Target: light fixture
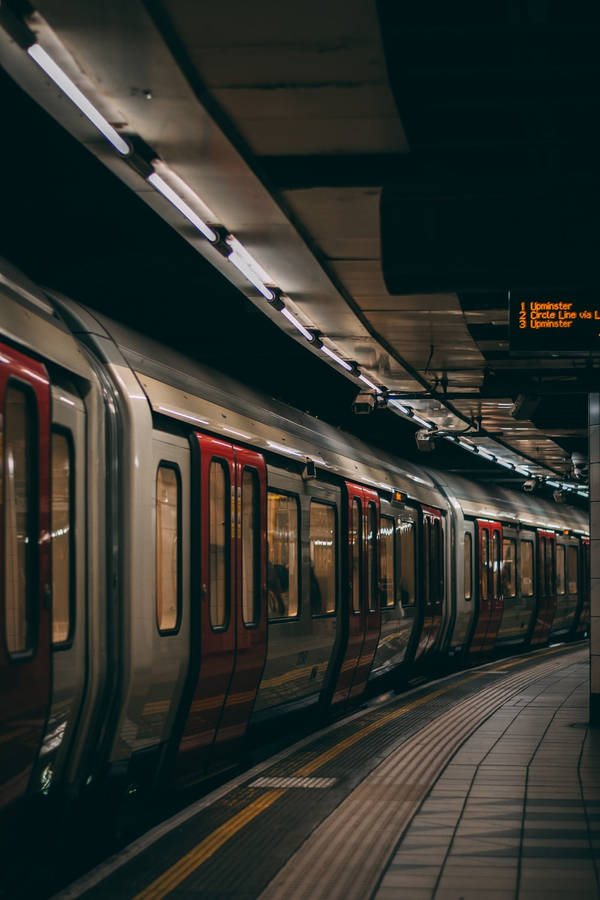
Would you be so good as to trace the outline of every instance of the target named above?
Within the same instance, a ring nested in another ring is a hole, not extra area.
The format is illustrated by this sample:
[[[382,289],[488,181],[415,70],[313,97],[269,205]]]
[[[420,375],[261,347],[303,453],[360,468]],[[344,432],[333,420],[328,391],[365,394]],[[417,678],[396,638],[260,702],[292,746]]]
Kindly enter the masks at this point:
[[[405,415],[412,417],[412,409],[408,406],[407,406],[396,400],[389,400],[388,405],[396,408]]]
[[[27,53],[96,128],[122,156],[128,156],[131,152],[131,148],[127,142],[88,99],[68,76],[64,71],[37,42],[27,48]]]
[[[412,417],[413,421],[417,422],[419,424],[424,428],[428,430],[433,430],[437,427],[432,423],[423,419],[416,414],[413,413]]]
[[[320,349],[327,355],[335,362],[342,367],[347,371],[352,371],[352,366],[346,361],[339,356],[326,346],[322,345]]]
[[[472,452],[475,450],[474,445],[465,441],[458,439],[458,443],[462,448]]]
[[[281,311],[282,314],[307,340],[312,342],[314,339],[314,335],[306,328],[302,325],[299,321],[290,311],[290,310],[285,307]]]
[[[484,458],[490,461],[495,461],[496,457],[485,449],[479,446],[478,451],[479,455]]]
[[[359,380],[360,380],[377,393],[381,393],[381,389],[378,387],[363,374],[362,373],[358,375]]]
[[[226,242],[232,250],[226,257],[262,295],[266,300],[272,300],[275,296],[274,292],[267,285],[273,281],[273,280],[245,248],[237,238],[230,234],[226,238]]]
[[[561,483],[558,482],[550,479],[546,479],[546,484],[551,487],[558,489],[561,489]]]
[[[532,473],[531,472],[527,467],[523,466],[515,466],[515,471],[528,477],[531,477]]]
[[[498,457],[497,456],[496,461],[499,465],[500,465],[511,470],[515,470],[515,465],[510,461],[504,458]]]
[[[148,176],[147,181],[176,208],[179,210],[186,219],[212,243],[218,241],[218,235],[189,205],[178,193],[174,191],[158,173],[154,172]]]

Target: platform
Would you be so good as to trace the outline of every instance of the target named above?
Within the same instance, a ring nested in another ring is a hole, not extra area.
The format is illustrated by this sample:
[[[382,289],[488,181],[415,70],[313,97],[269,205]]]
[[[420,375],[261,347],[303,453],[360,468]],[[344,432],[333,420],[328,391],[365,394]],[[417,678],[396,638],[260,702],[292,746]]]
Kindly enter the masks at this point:
[[[131,898],[153,900],[169,896],[181,898],[348,898],[466,900],[490,896],[494,900],[600,896],[596,856],[600,856],[600,734],[587,729],[588,646],[550,649],[464,671],[398,697],[384,699],[298,743],[173,817],[56,896],[62,898]]]

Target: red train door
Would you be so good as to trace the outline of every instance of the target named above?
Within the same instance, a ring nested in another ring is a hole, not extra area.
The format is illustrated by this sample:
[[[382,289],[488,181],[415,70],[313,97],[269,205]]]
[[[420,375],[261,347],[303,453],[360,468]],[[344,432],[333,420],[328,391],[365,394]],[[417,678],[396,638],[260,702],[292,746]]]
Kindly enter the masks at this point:
[[[379,500],[376,492],[353,483],[346,482],[347,505],[346,510],[347,532],[347,588],[343,602],[342,613],[346,618],[347,639],[333,694],[332,705],[346,701],[351,696],[358,696],[364,689],[379,636],[380,614],[378,592],[372,586],[370,596],[366,586],[371,573],[376,578],[377,549],[379,510]],[[377,526],[369,538],[369,517],[373,515],[374,507]]]
[[[235,664],[216,736],[214,750],[215,764],[233,752],[245,733],[255,700],[266,657],[267,639],[266,600],[267,596],[266,543],[267,506],[266,469],[263,457],[259,453],[235,447],[236,471],[235,550],[236,554],[235,579],[236,603],[232,615],[236,641]]]
[[[422,626],[419,641],[415,655],[416,660],[433,647],[440,631],[442,619],[444,584],[444,549],[443,520],[440,510],[426,506],[421,506],[422,562]]]
[[[49,709],[51,677],[50,466],[50,385],[44,366],[13,349],[0,344],[0,394],[2,466],[2,491],[0,495],[0,557],[1,561],[0,662],[0,808],[5,808],[25,793],[41,742]]]
[[[471,653],[489,652],[493,648],[502,617],[503,604],[501,570],[502,526],[499,522],[487,522],[477,521],[478,535],[478,608],[476,625],[470,648]]]
[[[199,487],[199,509],[195,514],[199,519],[193,532],[200,546],[198,587],[192,601],[197,607],[193,616],[191,647],[193,691],[179,746],[176,776],[181,780],[193,779],[211,762],[218,764],[229,752],[228,742],[234,742],[244,735],[255,698],[266,654],[266,470],[262,456],[218,439],[196,434],[197,447],[192,464],[196,466],[196,502]]]
[[[537,557],[538,561],[537,572],[537,600],[536,621],[531,639],[531,646],[538,646],[545,643],[548,639],[556,611],[557,601],[555,580],[556,536],[553,532],[538,530],[537,535]]]
[[[363,563],[362,567],[363,615],[363,642],[350,691],[350,698],[358,697],[365,689],[378,642],[380,631],[379,560],[379,532],[380,510],[379,495],[373,490],[363,487],[363,539],[362,543]]]

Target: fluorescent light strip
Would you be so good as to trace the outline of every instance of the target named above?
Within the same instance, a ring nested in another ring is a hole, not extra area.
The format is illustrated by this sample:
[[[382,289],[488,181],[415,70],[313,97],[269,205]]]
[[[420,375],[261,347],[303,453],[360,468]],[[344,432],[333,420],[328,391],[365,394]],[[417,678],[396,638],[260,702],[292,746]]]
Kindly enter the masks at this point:
[[[27,49],[27,53],[96,128],[121,155],[126,156],[132,151],[129,145],[91,102],[87,98],[63,70],[37,42]]]
[[[558,489],[561,489],[561,485],[560,483],[553,480],[547,479],[546,482],[547,485]]]
[[[513,470],[515,469],[515,465],[507,459],[497,457],[496,460],[497,463],[509,469]]]
[[[304,327],[294,315],[285,307],[281,310],[281,314],[310,342],[314,341],[314,336],[308,329]]]
[[[211,242],[216,242],[217,238],[217,234],[207,224],[201,217],[197,215],[181,196],[174,191],[161,176],[154,171],[146,180],[177,209],[182,213],[185,218]]]
[[[494,455],[483,448],[479,447],[478,450],[479,455],[486,459],[491,461],[495,461],[496,457]]]
[[[411,408],[403,404],[396,400],[390,400],[388,404],[389,405],[394,407],[407,416],[411,416],[412,412]]]
[[[421,425],[426,429],[431,430],[436,427],[431,423],[423,419],[416,414],[413,414],[412,419],[416,422]]]
[[[459,439],[458,442],[459,446],[460,446],[467,450],[472,452],[475,450],[474,445],[471,444],[466,442]]]
[[[378,393],[382,392],[380,388],[378,387],[363,374],[361,374],[357,377],[364,383],[373,390]]]
[[[334,361],[341,366],[347,371],[352,371],[352,366],[327,347],[324,344],[320,349]]]
[[[531,471],[527,468],[523,466],[516,466],[515,469],[518,473],[531,477],[532,475]]]
[[[230,246],[232,251],[227,258],[267,300],[273,300],[275,295],[272,290],[266,286],[266,283],[271,283],[273,280],[269,275],[251,255],[245,248],[238,239],[231,235],[226,238],[226,243]]]

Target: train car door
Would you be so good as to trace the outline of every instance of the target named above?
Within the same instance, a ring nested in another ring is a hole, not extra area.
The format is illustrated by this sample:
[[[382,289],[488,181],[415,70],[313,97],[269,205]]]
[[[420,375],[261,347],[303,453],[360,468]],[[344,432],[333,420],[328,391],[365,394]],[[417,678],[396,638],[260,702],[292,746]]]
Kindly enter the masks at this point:
[[[364,691],[377,647],[381,624],[381,613],[379,583],[379,539],[380,505],[379,496],[374,490],[363,488],[363,582],[363,641],[350,692],[351,699],[358,696]]]
[[[501,570],[502,526],[500,522],[477,521],[478,545],[478,607],[476,624],[470,647],[471,654],[491,651],[494,645],[502,617],[503,603]]]
[[[38,755],[49,710],[51,682],[50,445],[50,385],[44,366],[10,347],[0,344],[0,412],[2,416],[2,492],[0,498],[1,608],[0,615],[0,721],[2,725],[2,738],[0,742],[0,808],[5,808],[26,793],[33,766]]]
[[[439,510],[422,505],[421,509],[422,559],[422,630],[415,656],[415,660],[433,648],[441,627],[444,586],[444,544],[442,515]]]
[[[555,585],[556,536],[554,532],[538,530],[537,535],[537,548],[538,564],[536,621],[531,639],[531,646],[538,646],[547,642],[555,615],[557,606],[557,601]]]
[[[579,602],[573,628],[573,636],[581,637],[589,630],[590,608],[590,537],[581,537],[581,550],[579,555],[574,561],[574,577],[577,582]],[[580,567],[576,564],[580,559]]]
[[[346,481],[346,499],[347,547],[346,590],[343,597],[343,614],[347,638],[340,662],[332,698],[332,705],[347,701],[351,695],[356,696],[364,689],[378,640],[380,621],[379,601],[374,602],[374,608],[368,609],[373,602],[367,595],[366,586],[373,564],[378,559],[376,549],[378,528],[373,532],[369,543],[369,515],[373,515],[370,503],[374,508],[378,523],[379,517],[379,504],[376,492]],[[369,550],[376,555],[369,558]],[[358,679],[354,684],[359,667]],[[367,643],[363,657],[366,637]]]
[[[193,512],[192,544],[201,549],[192,581],[190,668],[186,693],[182,705],[185,720],[178,750],[176,769],[178,781],[192,780],[212,762],[216,765],[229,754],[227,743],[244,735],[256,695],[266,653],[266,473],[262,456],[208,436],[197,434],[192,437],[192,495],[196,508]]]
[[[217,732],[213,754],[215,763],[234,752],[238,742],[243,738],[254,704],[266,657],[267,641],[267,613],[266,609],[267,587],[266,545],[267,509],[266,469],[263,457],[258,453],[235,446],[236,476],[235,546],[235,602],[232,614],[236,645],[235,664]]]

